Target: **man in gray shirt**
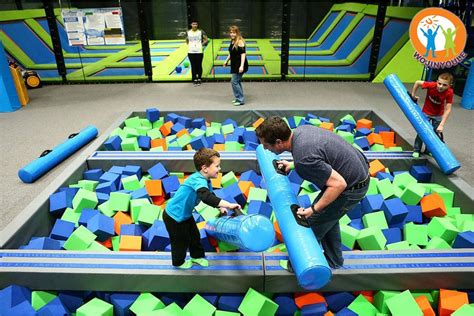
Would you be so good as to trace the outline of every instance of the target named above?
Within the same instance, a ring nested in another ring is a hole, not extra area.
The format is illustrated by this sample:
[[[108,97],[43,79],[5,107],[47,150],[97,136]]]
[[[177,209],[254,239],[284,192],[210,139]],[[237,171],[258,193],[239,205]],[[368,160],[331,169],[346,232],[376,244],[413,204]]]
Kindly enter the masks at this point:
[[[293,132],[281,117],[268,117],[256,130],[257,136],[265,148],[277,154],[287,151],[292,153],[294,164],[284,160],[278,161],[279,166],[283,165],[287,174],[293,167],[300,177],[315,184],[321,189],[321,193],[311,206],[307,208],[300,208],[297,213],[306,217],[317,239],[321,242],[325,256],[331,268],[339,268],[343,266],[339,221],[342,216],[355,207],[366,194],[370,180],[368,172],[368,162],[363,154],[333,132],[310,125],[298,126]],[[290,263],[287,268],[292,271]]]

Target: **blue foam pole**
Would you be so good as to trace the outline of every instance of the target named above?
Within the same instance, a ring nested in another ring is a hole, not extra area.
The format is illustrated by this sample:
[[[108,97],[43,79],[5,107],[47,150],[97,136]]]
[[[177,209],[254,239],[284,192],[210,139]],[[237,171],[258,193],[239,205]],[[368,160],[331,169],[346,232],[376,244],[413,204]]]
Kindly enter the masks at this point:
[[[474,62],[471,62],[469,71],[465,85],[461,102],[462,107],[470,110],[474,109]]]
[[[33,161],[19,170],[18,175],[21,180],[26,183],[31,183],[35,181],[44,174],[60,163],[98,135],[98,131],[96,127],[89,125],[78,133],[78,134],[55,147],[50,153]]]
[[[280,160],[278,156],[265,149],[260,144],[257,148],[256,153],[261,172],[265,180],[270,200],[274,209],[277,220],[294,270],[299,284],[303,288],[309,290],[319,289],[328,283],[332,275],[330,269],[319,244],[312,230],[302,226],[297,223],[291,210],[291,204],[298,204],[297,198],[290,186],[290,182],[286,176],[278,174],[273,165],[273,160]]]
[[[275,238],[275,232],[271,222],[267,217],[260,215],[255,214],[251,215],[232,217],[227,216],[209,220],[207,222],[205,228],[209,235],[219,240],[224,241],[247,251],[259,252],[264,251],[272,245]]]
[[[460,164],[459,163],[446,145],[442,142],[433,129],[433,127],[429,122],[417,104],[415,104],[407,92],[406,88],[395,74],[391,74],[384,79],[384,83],[394,99],[426,145],[441,169],[446,174],[450,174],[460,168]]]

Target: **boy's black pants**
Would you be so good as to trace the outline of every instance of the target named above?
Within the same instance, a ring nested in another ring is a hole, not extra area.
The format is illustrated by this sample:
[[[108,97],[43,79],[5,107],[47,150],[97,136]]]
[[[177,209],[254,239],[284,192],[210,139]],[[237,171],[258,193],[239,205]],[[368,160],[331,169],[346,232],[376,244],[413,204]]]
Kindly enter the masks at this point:
[[[185,261],[187,249],[189,248],[191,258],[197,259],[205,257],[205,253],[200,241],[200,234],[193,217],[182,222],[177,222],[165,212],[163,214],[163,219],[170,238],[172,258],[172,262],[173,266],[181,266]]]
[[[192,81],[199,80],[201,80],[202,74],[202,69],[203,53],[189,53],[188,56],[189,60],[190,60],[192,76]]]

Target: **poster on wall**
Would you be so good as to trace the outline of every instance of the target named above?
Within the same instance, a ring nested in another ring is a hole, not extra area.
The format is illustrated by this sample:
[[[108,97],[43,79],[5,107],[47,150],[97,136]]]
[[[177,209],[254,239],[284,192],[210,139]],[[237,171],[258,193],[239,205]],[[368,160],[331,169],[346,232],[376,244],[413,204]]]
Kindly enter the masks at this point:
[[[62,17],[70,46],[87,45],[121,45],[125,44],[125,39],[121,8],[95,8],[93,9],[62,9]]]

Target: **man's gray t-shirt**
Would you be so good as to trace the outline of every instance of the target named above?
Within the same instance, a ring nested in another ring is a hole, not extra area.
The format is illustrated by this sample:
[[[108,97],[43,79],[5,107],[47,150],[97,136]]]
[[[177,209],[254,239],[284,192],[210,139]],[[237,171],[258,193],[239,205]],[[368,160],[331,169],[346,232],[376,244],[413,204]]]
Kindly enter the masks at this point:
[[[302,178],[315,184],[321,189],[324,189],[333,168],[345,179],[348,188],[365,179],[368,174],[368,164],[364,155],[357,149],[348,143],[341,137],[330,131],[310,125],[298,126],[293,132],[292,145],[292,153],[295,164],[295,170]]]

